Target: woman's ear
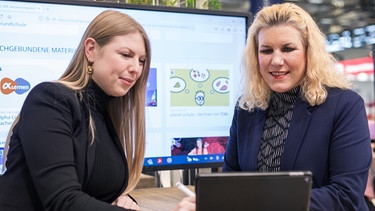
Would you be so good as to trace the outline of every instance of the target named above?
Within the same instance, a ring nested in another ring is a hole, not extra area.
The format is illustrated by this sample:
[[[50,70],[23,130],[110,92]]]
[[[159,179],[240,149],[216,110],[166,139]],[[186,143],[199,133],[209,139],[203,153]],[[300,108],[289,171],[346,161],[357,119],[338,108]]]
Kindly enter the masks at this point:
[[[85,41],[85,54],[89,62],[94,62],[95,53],[95,49],[96,43],[95,39],[88,37]]]

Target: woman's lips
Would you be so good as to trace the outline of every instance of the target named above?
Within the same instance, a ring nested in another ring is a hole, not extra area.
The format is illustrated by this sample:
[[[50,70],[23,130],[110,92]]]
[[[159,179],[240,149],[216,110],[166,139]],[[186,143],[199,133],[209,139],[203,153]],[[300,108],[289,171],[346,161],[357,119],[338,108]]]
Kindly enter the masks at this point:
[[[130,86],[134,81],[133,79],[127,78],[120,78],[126,85]]]
[[[270,73],[273,77],[278,79],[282,78],[288,74],[288,72],[270,72]]]
[[[278,76],[285,75],[289,72],[269,72],[274,76]]]

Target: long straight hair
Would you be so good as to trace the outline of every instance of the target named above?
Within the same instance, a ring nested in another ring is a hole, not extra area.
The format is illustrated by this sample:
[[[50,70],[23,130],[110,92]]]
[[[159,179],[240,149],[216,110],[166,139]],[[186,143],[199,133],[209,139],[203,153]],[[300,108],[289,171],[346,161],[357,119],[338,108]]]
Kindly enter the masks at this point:
[[[143,166],[145,147],[145,106],[146,86],[150,68],[151,58],[151,49],[149,39],[143,27],[129,15],[113,10],[106,10],[93,19],[87,28],[69,65],[66,70],[56,82],[60,83],[79,93],[88,85],[91,76],[85,71],[90,62],[86,59],[84,43],[87,38],[91,38],[95,39],[98,45],[102,47],[110,42],[113,37],[135,33],[139,33],[143,38],[145,44],[146,58],[142,74],[135,84],[128,92],[125,96],[118,97],[110,101],[107,109],[124,150],[127,160],[129,171],[129,179],[128,186],[124,193],[126,194],[133,190],[139,181]],[[9,143],[14,126],[18,123],[19,116],[13,124],[6,140],[4,158],[4,167],[5,165]],[[93,138],[95,135],[95,127],[90,116],[90,130]]]

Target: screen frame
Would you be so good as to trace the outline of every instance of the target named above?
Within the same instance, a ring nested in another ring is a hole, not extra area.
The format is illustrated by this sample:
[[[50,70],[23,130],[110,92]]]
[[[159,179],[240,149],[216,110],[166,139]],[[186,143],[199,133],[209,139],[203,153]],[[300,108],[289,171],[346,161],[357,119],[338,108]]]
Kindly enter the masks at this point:
[[[188,13],[208,15],[234,16],[245,17],[247,20],[247,25],[248,27],[251,19],[251,13],[242,12],[238,11],[217,10],[213,10],[194,8],[181,7],[165,6],[154,5],[138,4],[120,3],[112,2],[80,0],[22,0],[8,0],[6,1],[21,2],[47,3],[67,5],[85,6],[104,7],[118,9],[128,9],[145,10],[156,11],[167,12]]]
[[[240,17],[245,19],[246,28],[245,29],[245,37],[247,37],[247,30],[251,22],[252,18],[251,13],[236,11],[216,10],[200,9],[181,7],[174,7],[153,5],[137,4],[120,3],[112,2],[90,1],[70,0],[36,0],[7,0],[10,1],[17,2],[40,3],[62,5],[84,6],[101,7],[112,9],[140,10],[147,11],[167,12],[172,13],[198,14],[203,15],[210,15],[227,16]],[[223,165],[223,161],[216,162],[214,161],[212,162],[197,163],[177,164],[168,164],[148,166],[143,166],[143,172],[153,172],[163,170],[195,169],[204,168],[218,168]],[[166,156],[162,156],[163,159]]]

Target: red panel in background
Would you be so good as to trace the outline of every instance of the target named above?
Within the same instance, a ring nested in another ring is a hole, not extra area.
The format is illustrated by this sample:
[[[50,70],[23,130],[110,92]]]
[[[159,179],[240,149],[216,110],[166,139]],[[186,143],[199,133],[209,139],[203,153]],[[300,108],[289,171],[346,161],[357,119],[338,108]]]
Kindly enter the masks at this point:
[[[365,73],[371,75],[375,74],[374,73],[374,62],[372,57],[362,57],[364,58],[360,58],[348,60],[344,60],[337,62],[341,72],[342,71],[348,75],[357,75],[361,73]]]

